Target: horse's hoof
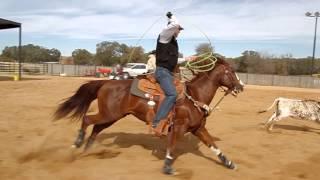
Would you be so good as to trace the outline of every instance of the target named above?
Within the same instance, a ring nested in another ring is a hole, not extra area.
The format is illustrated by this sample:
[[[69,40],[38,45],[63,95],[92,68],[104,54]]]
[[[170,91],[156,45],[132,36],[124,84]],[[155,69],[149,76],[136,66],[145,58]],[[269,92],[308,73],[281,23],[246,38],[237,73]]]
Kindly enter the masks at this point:
[[[167,175],[175,175],[175,172],[173,168],[165,166],[165,168],[164,166],[162,172]]]
[[[83,143],[81,142],[75,142],[74,145],[76,148],[80,148],[81,147]]]
[[[227,167],[230,169],[236,170],[237,168],[237,167],[234,163],[230,161],[230,163]]]
[[[220,153],[218,156],[219,158],[222,162],[224,166],[230,169],[236,169],[236,166],[232,161],[228,160],[224,154]]]
[[[84,151],[86,151],[94,144],[95,138],[92,138],[90,137],[87,142],[85,146]]]
[[[78,139],[74,142],[73,146],[77,147],[75,148],[80,148],[82,146],[83,142],[83,140],[82,139]]]

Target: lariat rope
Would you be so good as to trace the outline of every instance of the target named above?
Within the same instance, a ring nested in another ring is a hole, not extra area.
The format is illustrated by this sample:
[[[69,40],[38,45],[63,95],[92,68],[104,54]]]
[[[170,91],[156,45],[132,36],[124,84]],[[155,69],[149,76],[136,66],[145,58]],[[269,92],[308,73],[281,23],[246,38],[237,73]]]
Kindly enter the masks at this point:
[[[147,29],[140,37],[136,43],[133,49],[131,50],[128,62],[131,62],[132,57],[136,49],[136,48],[147,33],[148,32],[149,32],[154,25],[160,20],[162,19],[162,16],[161,16],[155,20]]]
[[[212,51],[198,55],[196,59],[200,59],[198,60],[192,61],[188,61],[185,66],[185,67],[193,72],[197,73],[202,72],[206,72],[212,70],[215,66],[217,59],[214,55]],[[205,110],[207,117],[214,109],[218,108],[217,107],[228,93],[225,93],[223,97],[220,98],[216,105],[212,108],[205,104],[201,102],[195,100],[189,95],[185,92],[184,93],[187,98],[193,102],[195,107],[197,107],[199,111],[201,111],[200,107],[204,110]],[[149,30],[161,19],[161,17],[152,23],[149,27],[141,36],[138,40],[135,47],[133,49],[130,54],[128,63],[129,62],[130,62],[135,51],[136,47],[144,37]],[[197,26],[193,25],[196,29],[197,29],[205,36],[209,43],[210,47],[212,47],[211,42],[207,35],[199,28]],[[184,74],[180,72],[180,73],[185,79],[190,80]],[[205,61],[209,61],[210,62],[203,65],[201,63]]]
[[[136,43],[134,47],[131,51],[130,53],[128,62],[131,62],[132,57],[136,49],[136,48],[144,37],[151,29],[151,28],[163,18],[162,16],[161,16],[157,18],[144,32],[139,38]],[[205,32],[197,26],[194,24],[190,23],[191,25],[201,33],[202,33],[205,38],[207,39],[209,46],[209,47],[213,49],[212,44],[209,38]],[[210,53],[205,53],[201,55],[197,56],[199,57],[201,56],[205,56],[210,57],[211,56],[214,57],[212,52],[208,52]],[[213,65],[212,69],[214,67]],[[178,14],[180,13],[175,13]],[[207,56],[208,54],[209,56]]]
[[[215,66],[215,62],[216,64],[217,59],[213,54],[213,52],[208,52],[200,55],[196,56],[198,60],[192,61],[188,61],[185,66],[186,68],[191,70],[192,71],[197,73],[198,72],[206,72],[212,70]],[[210,61],[209,62],[205,64],[200,64],[206,61]]]

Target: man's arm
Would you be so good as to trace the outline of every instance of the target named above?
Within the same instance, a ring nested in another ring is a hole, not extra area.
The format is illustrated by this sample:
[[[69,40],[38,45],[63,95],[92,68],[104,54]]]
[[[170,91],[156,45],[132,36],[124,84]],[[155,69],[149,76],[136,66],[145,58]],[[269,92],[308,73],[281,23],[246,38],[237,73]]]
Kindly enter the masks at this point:
[[[184,63],[184,62],[188,61],[192,61],[196,60],[197,56],[187,56],[189,57],[182,58],[178,58],[178,64]]]
[[[162,43],[166,43],[170,42],[170,41],[172,38],[174,34],[180,27],[179,23],[176,17],[172,15],[171,16],[168,20],[168,25],[164,28],[160,34],[160,39],[158,40]]]

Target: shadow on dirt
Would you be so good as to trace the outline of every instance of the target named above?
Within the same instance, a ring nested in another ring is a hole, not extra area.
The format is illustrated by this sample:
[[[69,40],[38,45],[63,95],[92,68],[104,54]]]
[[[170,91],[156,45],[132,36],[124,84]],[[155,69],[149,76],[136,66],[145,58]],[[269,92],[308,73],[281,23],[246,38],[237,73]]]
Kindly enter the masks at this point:
[[[319,128],[315,128],[304,125],[303,126],[287,125],[275,124],[274,127],[275,128],[283,129],[288,130],[295,131],[310,132],[320,134],[320,130]]]
[[[144,148],[144,149],[151,150],[153,155],[159,159],[164,159],[166,151],[166,138],[159,139],[159,138],[151,136],[150,134],[139,133],[139,134],[128,133],[124,133],[120,132],[120,133],[101,134],[98,136],[96,141],[100,143],[102,146],[109,147],[116,145],[121,148],[129,148],[132,146],[138,145]],[[214,154],[210,157],[204,155],[198,148],[203,145],[198,138],[190,134],[188,134],[179,140],[177,144],[174,153],[174,157],[178,157],[184,154],[189,153],[202,157],[216,163],[217,164],[221,165],[220,161],[211,158],[216,156]],[[104,140],[114,138],[113,143],[104,144]]]

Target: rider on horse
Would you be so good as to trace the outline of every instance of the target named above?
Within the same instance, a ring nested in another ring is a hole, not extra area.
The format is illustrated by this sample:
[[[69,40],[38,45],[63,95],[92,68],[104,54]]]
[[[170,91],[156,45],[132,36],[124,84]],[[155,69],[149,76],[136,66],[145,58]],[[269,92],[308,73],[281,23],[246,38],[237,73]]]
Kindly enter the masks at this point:
[[[156,134],[161,134],[161,126],[157,126],[162,123],[159,121],[165,121],[169,113],[176,101],[177,95],[176,89],[173,83],[174,77],[174,70],[178,63],[178,59],[179,51],[178,44],[176,39],[183,28],[182,28],[177,19],[170,11],[165,15],[167,15],[168,19],[168,23],[166,27],[162,31],[159,35],[157,40],[156,53],[156,65],[155,78],[160,85],[161,88],[164,92],[166,97],[161,104],[159,108],[153,121],[152,127]],[[184,61],[191,60],[195,59],[194,55],[184,59]]]

